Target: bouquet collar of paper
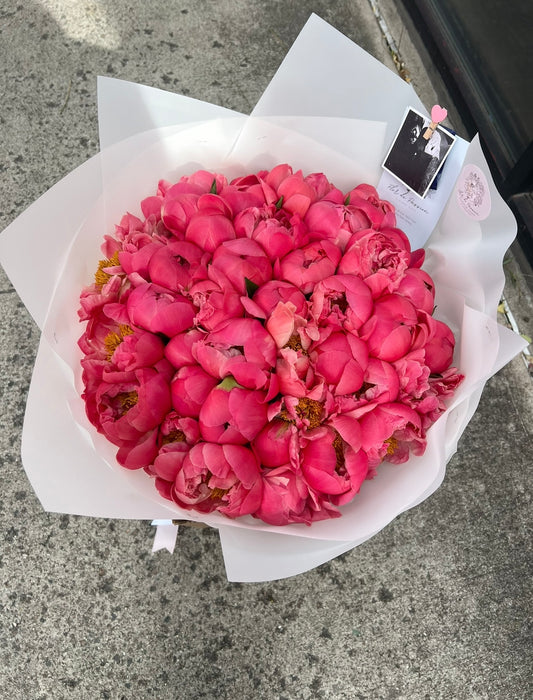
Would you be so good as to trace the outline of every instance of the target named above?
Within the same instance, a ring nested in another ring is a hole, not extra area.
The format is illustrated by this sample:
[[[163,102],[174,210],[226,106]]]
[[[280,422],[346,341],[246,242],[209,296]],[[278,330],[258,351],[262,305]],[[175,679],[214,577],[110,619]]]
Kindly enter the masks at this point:
[[[524,347],[521,339],[496,323],[496,311],[504,281],[501,261],[517,230],[514,218],[494,187],[477,138],[470,145],[459,138],[438,188],[448,203],[426,246],[426,268],[437,285],[437,316],[454,330],[457,340],[455,364],[466,377],[446,411],[428,433],[426,454],[397,467],[383,463],[378,473],[343,510],[342,518],[315,523],[312,527],[296,524],[278,528],[247,517],[231,521],[215,513],[201,517],[159,497],[146,473],[122,470],[115,462],[115,449],[89,425],[80,396],[77,302],[80,291],[93,274],[103,236],[128,211],[134,212],[162,177],[171,181],[202,168],[234,177],[286,162],[306,173],[323,172],[340,188],[350,189],[362,181],[378,186],[383,158],[408,106],[427,112],[409,85],[313,14],[249,118],[208,103],[113,79],[100,79],[98,87],[101,152],[58,183],[9,226],[0,239],[2,262],[19,294],[43,332],[27,404],[22,449],[24,468],[45,510],[112,518],[201,520],[219,530],[229,580],[258,581],[281,578],[306,571],[354,547],[374,535],[399,514],[427,498],[442,482],[446,465],[477,406],[485,382]],[[482,173],[491,208],[481,219],[461,203],[460,189],[465,173]],[[21,247],[32,247],[35,268],[19,255]]]

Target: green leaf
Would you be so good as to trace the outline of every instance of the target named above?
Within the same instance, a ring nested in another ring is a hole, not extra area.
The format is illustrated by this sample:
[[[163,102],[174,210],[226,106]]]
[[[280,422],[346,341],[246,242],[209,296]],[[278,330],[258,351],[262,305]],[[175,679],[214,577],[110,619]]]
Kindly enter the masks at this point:
[[[350,201],[350,195],[348,194],[345,199],[344,201],[344,205],[347,206],[349,205]]]
[[[252,298],[259,286],[251,280],[249,278],[245,277],[245,282],[246,292],[248,296],[248,297]]]
[[[213,194],[217,194],[217,189],[216,178],[214,178],[210,189],[210,193]]]
[[[244,388],[236,380],[232,375],[227,375],[219,384],[216,388],[221,389],[225,391],[229,391],[234,388],[238,387],[239,388]]]
[[[275,205],[277,210],[281,209],[281,208],[283,204],[284,197],[282,195],[276,203],[276,205]]]

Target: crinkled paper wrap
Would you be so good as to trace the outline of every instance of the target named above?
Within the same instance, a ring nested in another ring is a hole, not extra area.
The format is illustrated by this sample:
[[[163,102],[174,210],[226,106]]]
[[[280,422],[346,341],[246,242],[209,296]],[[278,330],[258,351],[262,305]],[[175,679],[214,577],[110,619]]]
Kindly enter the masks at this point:
[[[433,276],[437,290],[437,316],[449,324],[458,336],[455,363],[466,376],[444,415],[430,428],[426,453],[399,466],[383,463],[373,481],[366,481],[341,518],[306,525],[270,526],[249,516],[232,521],[217,513],[206,516],[183,510],[158,495],[151,478],[142,471],[132,472],[117,466],[114,447],[88,423],[80,396],[81,378],[77,340],[82,330],[77,317],[79,293],[90,281],[99,260],[101,240],[126,211],[140,214],[140,200],[154,192],[160,177],[173,181],[202,167],[234,177],[285,162],[306,172],[324,172],[336,186],[347,191],[360,182],[378,185],[383,157],[408,105],[425,110],[410,86],[313,14],[250,117],[192,99],[113,79],[99,79],[99,109],[101,152],[58,183],[9,226],[0,239],[0,258],[16,289],[43,332],[29,392],[22,441],[22,461],[32,485],[45,510],[111,518],[200,520],[219,530],[229,581],[259,581],[279,579],[306,571],[364,542],[404,511],[426,499],[442,482],[446,465],[477,406],[485,382],[525,346],[521,338],[496,323],[496,309],[504,283],[502,259],[517,230],[514,218],[494,187],[478,141],[464,145],[464,162],[478,167],[487,175],[492,205],[490,216],[481,222],[470,218],[458,205],[454,192],[428,244],[425,268]],[[32,249],[33,269],[20,249]]]

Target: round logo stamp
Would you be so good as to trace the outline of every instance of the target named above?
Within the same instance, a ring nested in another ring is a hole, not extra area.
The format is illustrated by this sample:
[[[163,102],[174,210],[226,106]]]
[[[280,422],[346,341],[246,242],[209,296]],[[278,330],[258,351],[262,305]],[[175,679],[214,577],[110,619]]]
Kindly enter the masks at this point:
[[[485,219],[489,216],[491,209],[491,203],[490,192],[488,182],[486,177],[480,168],[470,163],[464,167],[458,179],[456,189],[456,195],[459,206],[464,210],[467,215],[474,219],[481,220]]]

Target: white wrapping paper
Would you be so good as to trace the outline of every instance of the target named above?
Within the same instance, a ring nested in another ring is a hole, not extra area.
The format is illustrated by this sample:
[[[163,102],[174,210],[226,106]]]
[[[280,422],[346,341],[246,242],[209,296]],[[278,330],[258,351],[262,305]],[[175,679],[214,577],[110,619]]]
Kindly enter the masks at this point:
[[[228,578],[233,581],[274,580],[306,571],[358,545],[387,525],[395,516],[425,499],[442,481],[446,465],[478,403],[485,382],[526,345],[521,338],[496,323],[496,309],[504,283],[502,259],[517,230],[514,218],[494,187],[478,141],[465,145],[465,164],[477,167],[486,175],[492,209],[484,220],[473,219],[461,205],[454,188],[444,213],[428,243],[426,268],[436,281],[438,314],[457,334],[456,364],[466,376],[448,410],[429,431],[427,453],[398,466],[383,464],[374,480],[366,482],[352,503],[342,509],[344,517],[311,525],[269,526],[248,516],[233,522],[218,514],[201,517],[160,498],[147,474],[121,469],[114,460],[115,448],[89,425],[79,393],[81,383],[77,339],[83,330],[77,319],[78,294],[87,285],[101,256],[99,249],[103,237],[127,210],[138,214],[140,201],[154,192],[159,178],[172,180],[201,168],[217,170],[230,177],[286,162],[307,172],[323,172],[341,189],[350,189],[361,181],[377,185],[384,155],[408,105],[426,112],[410,86],[320,19],[312,15],[250,117],[178,95],[111,79],[99,80],[100,153],[66,177],[13,222],[0,237],[0,259],[19,294],[43,332],[27,403],[22,446],[23,466],[45,510],[112,518],[201,520],[219,529]],[[34,268],[18,253],[23,246],[36,251]]]

